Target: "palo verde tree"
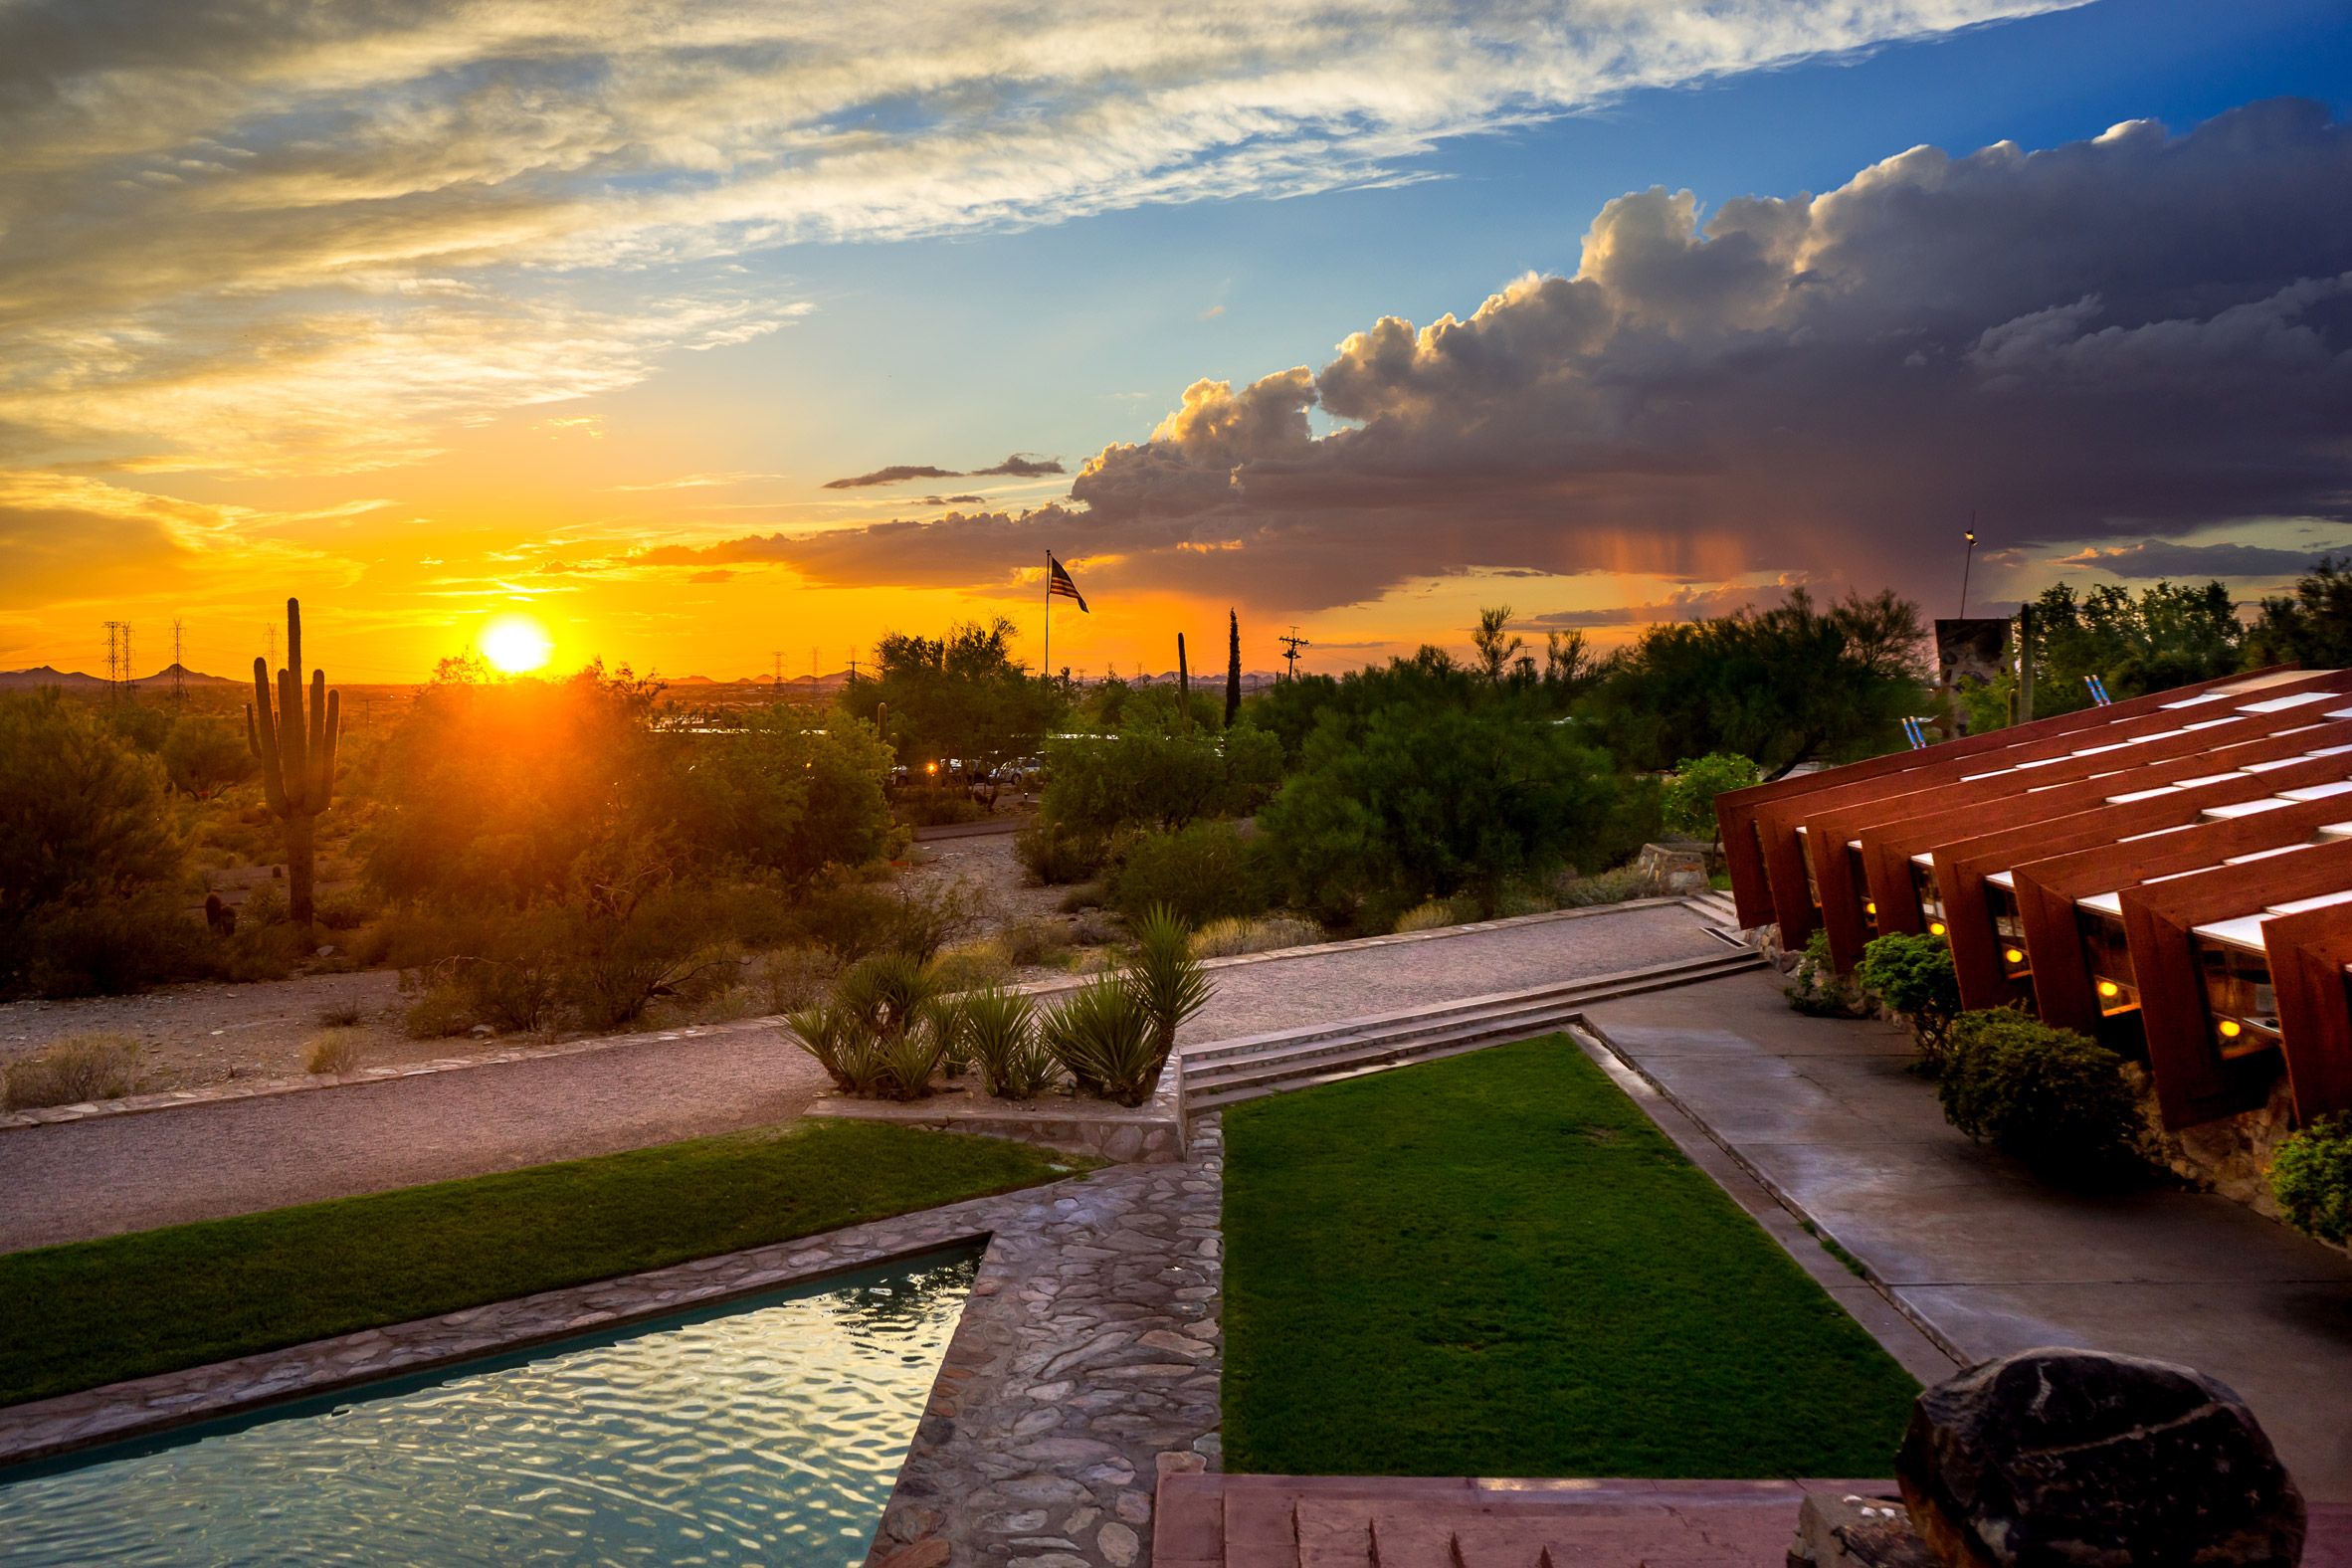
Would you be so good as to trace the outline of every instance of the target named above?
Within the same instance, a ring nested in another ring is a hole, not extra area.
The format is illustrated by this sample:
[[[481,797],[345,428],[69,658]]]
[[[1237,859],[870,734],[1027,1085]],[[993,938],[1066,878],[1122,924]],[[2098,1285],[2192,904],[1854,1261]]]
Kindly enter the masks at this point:
[[[249,746],[261,765],[266,800],[271,811],[284,822],[288,857],[288,893],[291,918],[307,946],[313,933],[316,818],[329,808],[340,727],[339,693],[326,690],[323,669],[312,671],[307,705],[302,691],[300,624],[297,599],[287,600],[288,666],[278,672],[278,698],[273,705],[266,660],[257,657],[254,664],[255,703],[247,707]]]

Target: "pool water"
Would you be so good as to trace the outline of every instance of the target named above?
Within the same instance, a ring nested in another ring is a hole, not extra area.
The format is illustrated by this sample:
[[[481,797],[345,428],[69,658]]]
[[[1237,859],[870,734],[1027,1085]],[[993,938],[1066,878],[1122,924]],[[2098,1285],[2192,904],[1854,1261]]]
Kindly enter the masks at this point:
[[[977,1254],[943,1255],[508,1358],[323,1399],[245,1424],[196,1429],[148,1452],[102,1451],[72,1468],[0,1483],[0,1565],[450,1564],[726,1565],[730,1568],[851,1568],[864,1560],[973,1279]]]

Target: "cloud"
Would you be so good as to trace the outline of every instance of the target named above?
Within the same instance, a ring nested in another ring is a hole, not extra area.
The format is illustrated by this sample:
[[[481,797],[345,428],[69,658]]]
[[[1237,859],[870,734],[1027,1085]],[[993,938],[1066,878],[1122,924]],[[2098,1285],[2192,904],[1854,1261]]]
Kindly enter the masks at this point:
[[[2177,137],[2146,121],[2040,153],[2002,142],[1960,159],[1925,146],[1892,156],[1825,195],[1734,199],[1703,215],[1693,194],[1655,188],[1610,201],[1591,224],[1576,277],[1523,277],[1462,320],[1381,320],[1341,342],[1333,359],[1251,382],[1198,381],[1146,442],[1103,449],[1071,487],[1095,546],[1173,586],[1252,595],[1261,607],[1304,611],[1372,600],[1410,580],[1467,571],[1637,572],[1696,583],[1794,571],[1944,597],[1955,585],[1959,528],[1974,509],[1985,553],[2048,540],[2155,540],[2248,518],[2352,519],[2352,130],[2312,102],[2279,99],[2234,110]],[[2195,556],[2203,570],[2277,571],[2271,552]],[[1308,408],[1345,426],[1316,439]]]
[[[9,278],[9,325],[0,331],[0,457],[91,456],[161,467],[313,472],[407,462],[434,451],[441,426],[634,383],[668,353],[744,342],[811,308],[747,287],[737,258],[788,244],[890,240],[1027,226],[1139,205],[1301,193],[1400,180],[1443,138],[1515,127],[1624,95],[2058,8],[2070,0],[1793,0],[1783,5],[1576,0],[1559,7],[1486,0],[1427,12],[1368,0],[1286,0],[1235,10],[1148,0],[1083,0],[1045,9],[1009,0],[812,6],[773,0],[416,0],[393,6],[123,0],[97,18],[78,0],[21,0],[0,9],[0,268]]]
[[[1222,304],[1217,304],[1199,313],[1198,319],[1207,320],[1223,315],[1228,307]]]
[[[1512,623],[1512,627],[1543,631],[1608,628],[1720,617],[1750,606],[1765,608],[1780,603],[1791,588],[1806,587],[1819,599],[1833,596],[1833,585],[1811,582],[1797,574],[1785,574],[1777,583],[1759,587],[1731,583],[1715,586],[1674,589],[1663,600],[1637,604],[1519,616]]]
[[[2059,560],[2058,564],[2099,569],[2127,579],[2275,578],[2297,575],[2309,569],[2319,558],[2346,546],[2332,545],[2311,549],[2285,549],[2231,543],[2192,545],[2149,539],[2136,544],[2088,549]]]
[[[978,494],[962,494],[950,496],[925,496],[922,503],[928,506],[945,506],[969,504],[986,504],[986,497]]]
[[[823,488],[830,490],[843,490],[898,484],[913,479],[937,479],[963,477],[960,472],[924,465],[894,465],[860,476],[827,482]]]
[[[732,571],[724,569],[716,569],[690,573],[686,580],[688,584],[712,584],[730,581],[737,574]]]
[[[1008,477],[1029,478],[1064,475],[1067,471],[1059,460],[1038,459],[1026,454],[1012,454],[996,466],[971,472],[968,477]]]

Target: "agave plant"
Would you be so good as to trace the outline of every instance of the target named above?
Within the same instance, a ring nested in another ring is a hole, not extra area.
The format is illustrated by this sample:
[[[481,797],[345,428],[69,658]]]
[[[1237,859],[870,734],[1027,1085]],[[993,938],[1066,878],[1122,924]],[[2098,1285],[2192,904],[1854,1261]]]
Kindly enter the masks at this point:
[[[878,1038],[858,1015],[837,1005],[822,1005],[796,1011],[785,1018],[799,1046],[816,1060],[841,1090],[864,1096],[877,1090],[882,1075]]]
[[[874,1050],[880,1076],[874,1091],[884,1097],[899,1100],[911,1100],[930,1094],[932,1078],[938,1073],[945,1056],[944,1040],[940,1032],[919,1018],[907,1028],[877,1037]]]
[[[1152,1011],[1136,984],[1125,974],[1106,974],[1077,989],[1045,1019],[1042,1033],[1047,1048],[1086,1088],[1125,1106],[1140,1105],[1153,1093],[1165,1056],[1158,1048]]]
[[[940,1045],[942,1071],[950,1078],[962,1077],[972,1066],[971,1030],[967,997],[943,994],[927,1004],[918,1022],[920,1027],[935,1035]]]
[[[1178,1028],[1206,1006],[1213,988],[1191,946],[1192,929],[1172,908],[1155,903],[1134,926],[1137,947],[1130,963],[1130,980],[1151,1013],[1156,1050],[1163,1061],[1172,1052]]]
[[[1030,997],[997,986],[968,994],[963,1000],[968,1045],[987,1093],[1001,1098],[1028,1099],[1052,1086],[1062,1075],[1061,1065],[1036,1037],[1037,1007]]]
[[[935,965],[911,954],[893,951],[869,957],[846,971],[834,990],[834,1004],[862,1018],[879,1037],[910,1030],[941,990]]]

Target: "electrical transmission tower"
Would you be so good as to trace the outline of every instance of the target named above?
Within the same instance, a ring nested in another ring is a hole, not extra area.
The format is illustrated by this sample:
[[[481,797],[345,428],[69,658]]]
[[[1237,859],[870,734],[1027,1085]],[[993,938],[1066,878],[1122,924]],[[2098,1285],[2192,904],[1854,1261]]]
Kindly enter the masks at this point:
[[[184,690],[183,623],[176,617],[172,624],[173,646],[173,659],[171,675],[171,698],[175,715],[184,709]]]
[[[774,667],[773,685],[775,692],[780,695],[781,691],[781,661],[782,655],[780,651],[775,651],[772,655]]]
[[[108,641],[107,659],[108,663],[107,685],[110,699],[120,701],[128,696],[132,680],[131,655],[131,624],[123,621],[108,621],[104,623]]]
[[[1296,628],[1294,624],[1289,635],[1278,637],[1276,641],[1285,645],[1284,659],[1288,666],[1288,680],[1295,681],[1295,666],[1299,648],[1312,645],[1309,641],[1296,635]]]

